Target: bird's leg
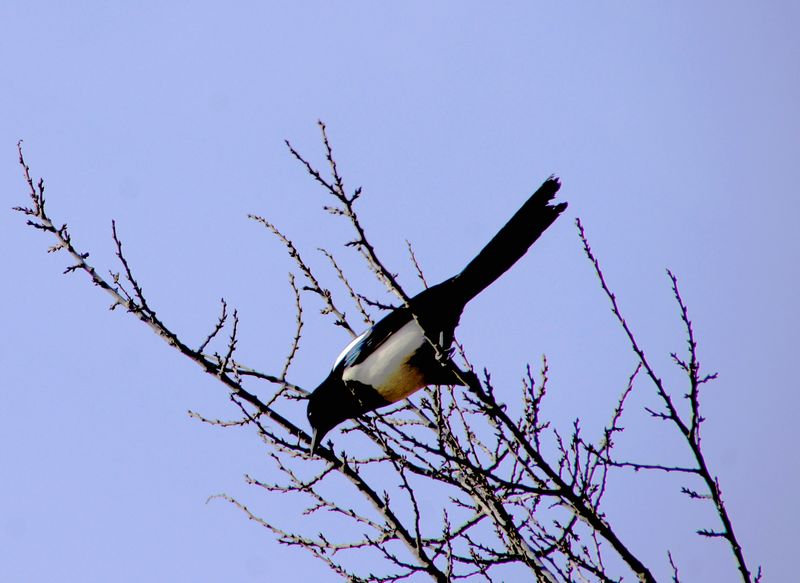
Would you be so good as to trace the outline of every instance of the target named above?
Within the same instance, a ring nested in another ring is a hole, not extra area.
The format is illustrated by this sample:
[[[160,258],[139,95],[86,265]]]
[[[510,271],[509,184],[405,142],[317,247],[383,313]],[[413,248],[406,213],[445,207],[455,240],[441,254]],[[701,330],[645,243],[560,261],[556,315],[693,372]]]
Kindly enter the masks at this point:
[[[445,347],[446,343],[444,335],[444,331],[440,331],[438,337],[438,343],[430,342],[433,346],[435,359],[444,374],[443,383],[438,384],[449,384],[464,385],[468,378],[470,378],[470,372],[461,370],[459,366],[452,360],[456,350],[455,346]],[[473,377],[475,373],[471,373]]]
[[[450,362],[455,352],[455,347],[451,346],[446,348],[444,334],[444,330],[439,332],[438,340],[434,345],[436,359],[440,364],[445,365]]]

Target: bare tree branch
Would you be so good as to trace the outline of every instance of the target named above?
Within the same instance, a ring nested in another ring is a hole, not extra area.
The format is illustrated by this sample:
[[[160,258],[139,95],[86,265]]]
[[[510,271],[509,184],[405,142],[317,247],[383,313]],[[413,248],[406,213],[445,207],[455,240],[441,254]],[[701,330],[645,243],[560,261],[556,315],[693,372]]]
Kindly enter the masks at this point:
[[[542,406],[548,394],[550,373],[546,357],[537,378],[528,364],[522,381],[520,413],[513,413],[497,397],[491,374],[483,369],[481,378],[458,342],[453,352],[429,337],[428,342],[464,387],[425,388],[420,398],[357,419],[341,427],[350,451],[323,446],[311,457],[304,419],[296,421],[283,412],[286,402],[305,398],[309,392],[287,379],[302,347],[306,301],[310,297],[322,300],[321,314],[354,337],[357,333],[334,293],[304,260],[294,242],[265,218],[249,215],[278,238],[297,267],[303,286],[290,274],[296,322],[281,371],[262,373],[237,359],[239,312],[222,300],[220,313],[210,333],[199,342],[186,343],[154,310],[127,259],[114,221],[111,230],[119,271],[104,279],[87,260],[90,255],[75,248],[66,225],[56,226],[45,211],[44,181],[33,182],[19,146],[19,156],[32,206],[15,208],[27,217],[27,224],[55,238],[48,252],[66,251],[71,259],[65,273],[82,272],[113,299],[111,308],[121,307],[223,384],[236,411],[235,419],[218,419],[190,412],[194,419],[219,427],[247,427],[261,439],[275,468],[267,480],[246,476],[246,482],[265,495],[292,496],[303,503],[302,519],[288,527],[274,523],[234,497],[222,494],[210,498],[225,500],[269,531],[280,543],[303,548],[348,581],[461,580],[505,580],[509,572],[541,582],[620,581],[631,573],[641,582],[656,581],[654,575],[608,520],[601,507],[610,472],[625,469],[676,472],[698,480],[704,488],[683,487],[687,497],[713,503],[723,527],[696,531],[705,538],[722,538],[730,544],[744,581],[760,581],[761,572],[751,579],[723,501],[718,480],[710,473],[701,448],[700,388],[717,374],[701,375],[694,330],[674,275],[668,272],[687,336],[688,356],[671,355],[689,380],[686,417],[653,369],[623,316],[578,221],[580,238],[618,321],[639,361],[616,401],[609,405],[610,420],[595,443],[586,437],[579,418],[567,428],[558,428],[544,418]],[[624,436],[623,412],[641,371],[650,379],[662,404],[650,414],[677,427],[690,449],[694,465],[618,460],[613,447]],[[348,194],[324,125],[320,121],[327,177],[287,142],[291,154],[335,201],[324,210],[349,222],[355,237],[344,245],[356,249],[371,271],[409,309],[409,296],[370,241],[354,205],[364,192],[359,187]],[[371,311],[395,308],[363,295],[329,250],[320,249],[332,267],[364,325],[375,321]],[[344,527],[309,534],[307,529],[321,515],[340,521]],[[411,265],[423,287],[428,284],[415,252],[407,241]],[[261,381],[272,389],[266,397],[252,386]],[[669,554],[673,581],[678,582],[678,570]],[[345,480],[352,488],[330,487]],[[381,564],[379,573],[366,564]]]

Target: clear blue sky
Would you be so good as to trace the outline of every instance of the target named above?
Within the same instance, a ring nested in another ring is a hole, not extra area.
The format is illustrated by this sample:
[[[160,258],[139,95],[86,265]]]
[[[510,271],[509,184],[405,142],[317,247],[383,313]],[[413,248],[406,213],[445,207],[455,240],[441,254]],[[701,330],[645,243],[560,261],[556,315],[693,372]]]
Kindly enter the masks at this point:
[[[685,347],[664,268],[677,272],[700,340],[701,360],[721,377],[705,394],[705,443],[751,566],[762,564],[768,581],[789,581],[796,573],[798,455],[796,449],[799,250],[797,231],[800,137],[800,9],[796,2],[547,3],[363,2],[137,3],[4,1],[0,13],[0,177],[4,209],[26,201],[14,148],[21,138],[34,173],[46,177],[52,217],[69,223],[75,239],[101,268],[113,268],[110,220],[114,217],[142,283],[162,318],[189,338],[201,339],[214,321],[218,298],[225,296],[242,313],[242,358],[266,370],[278,371],[292,332],[292,302],[285,275],[291,266],[276,243],[245,214],[263,213],[296,239],[317,265],[316,247],[341,244],[346,232],[319,210],[325,197],[285,152],[284,137],[314,157],[320,150],[315,120],[326,120],[347,181],[366,187],[361,213],[381,251],[412,292],[417,290],[403,250],[409,238],[432,281],[454,274],[548,174],[561,175],[569,211],[524,260],[469,307],[459,332],[475,362],[489,367],[513,400],[526,362],[549,354],[553,386],[547,414],[564,428],[577,415],[597,430],[635,364],[583,257],[572,220],[580,215],[632,325],[665,379],[678,381],[667,354]],[[243,473],[269,478],[271,468],[255,436],[246,431],[214,430],[187,418],[186,409],[223,417],[235,415],[222,389],[126,314],[107,311],[108,300],[79,275],[61,276],[66,257],[45,255],[48,241],[8,210],[0,213],[0,246],[3,250],[0,425],[0,581],[334,581],[325,568],[300,551],[284,548],[225,503],[204,503],[211,493],[229,492],[290,526],[301,518],[242,484]],[[692,535],[694,529],[715,526],[705,511],[679,493],[680,481],[619,476],[608,499],[609,517],[661,577],[667,577],[665,551],[670,548],[689,581],[735,581],[727,548]],[[296,364],[294,382],[313,388],[347,339],[309,311],[305,350]],[[620,447],[634,458],[646,449],[679,461],[674,441],[634,410],[653,402],[644,383]]]

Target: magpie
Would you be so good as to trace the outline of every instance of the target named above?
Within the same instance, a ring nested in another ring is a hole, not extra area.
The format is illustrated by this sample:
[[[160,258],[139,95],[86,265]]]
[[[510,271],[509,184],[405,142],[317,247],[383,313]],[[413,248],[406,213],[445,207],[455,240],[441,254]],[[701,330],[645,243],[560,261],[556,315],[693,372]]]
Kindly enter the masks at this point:
[[[560,186],[558,178],[549,177],[469,264],[458,274],[417,294],[404,306],[395,308],[365,332],[351,341],[337,358],[329,375],[310,395],[307,414],[313,433],[311,449],[313,455],[326,433],[344,421],[402,400],[426,385],[463,385],[452,365],[445,361],[454,338],[454,332],[466,304],[510,268],[567,207],[567,203],[551,204]],[[445,358],[432,343],[446,353]]]

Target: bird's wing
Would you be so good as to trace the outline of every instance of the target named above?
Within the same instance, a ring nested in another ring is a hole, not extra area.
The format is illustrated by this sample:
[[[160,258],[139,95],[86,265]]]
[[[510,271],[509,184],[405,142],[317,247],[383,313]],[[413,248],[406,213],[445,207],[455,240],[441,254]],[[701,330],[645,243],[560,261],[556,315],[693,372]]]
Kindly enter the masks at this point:
[[[411,313],[403,307],[393,310],[358,338],[340,357],[334,368],[354,366],[362,362],[379,347],[393,334],[411,320]]]

